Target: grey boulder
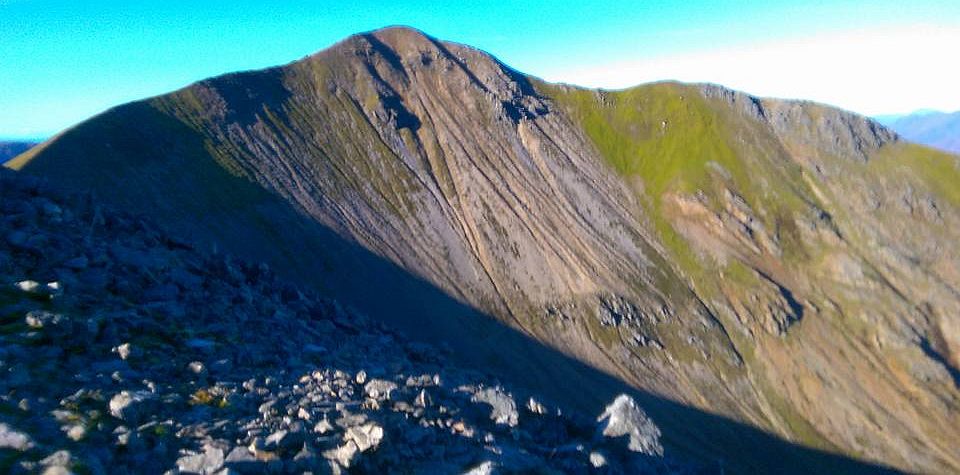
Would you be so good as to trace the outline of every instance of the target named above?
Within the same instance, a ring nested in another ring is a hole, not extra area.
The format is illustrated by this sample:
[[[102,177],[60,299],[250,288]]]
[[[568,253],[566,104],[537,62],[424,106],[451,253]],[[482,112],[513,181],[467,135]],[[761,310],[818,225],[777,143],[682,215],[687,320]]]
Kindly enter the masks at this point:
[[[659,440],[661,433],[658,427],[647,417],[645,413],[629,395],[621,394],[612,402],[598,418],[598,437],[618,438],[625,436],[629,436],[628,449],[632,451],[650,455],[663,456],[663,448]]]

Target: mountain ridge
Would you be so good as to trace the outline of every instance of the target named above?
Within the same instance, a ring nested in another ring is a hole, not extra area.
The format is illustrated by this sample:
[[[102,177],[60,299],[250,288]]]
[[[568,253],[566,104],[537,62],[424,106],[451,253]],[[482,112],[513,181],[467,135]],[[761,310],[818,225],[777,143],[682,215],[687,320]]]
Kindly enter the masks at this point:
[[[760,99],[718,87],[662,83],[613,92],[551,85],[520,74],[482,52],[397,28],[353,36],[331,48],[284,67],[211,79],[162,97],[114,109],[15,160],[11,166],[104,193],[118,206],[148,211],[181,232],[270,264],[379,316],[377,305],[364,301],[364,279],[351,277],[352,264],[314,245],[327,241],[313,222],[434,285],[457,300],[644,390],[741,420],[808,445],[860,455],[907,469],[943,470],[958,463],[942,442],[950,438],[922,410],[955,418],[956,327],[947,316],[957,278],[949,273],[950,253],[919,276],[906,263],[926,257],[890,244],[896,239],[930,249],[956,229],[956,198],[945,187],[957,173],[945,158],[903,142],[871,120],[815,104]],[[437,311],[430,318],[408,316],[407,327],[445,326],[435,332],[456,343],[473,318],[452,318]],[[891,209],[916,227],[918,236],[904,236],[901,226],[875,218],[854,220],[843,209],[859,218],[871,205]],[[940,178],[896,158],[909,155],[948,172]],[[913,298],[903,274],[924,281],[926,299]],[[883,391],[884,401],[863,400],[856,386]],[[877,419],[897,431],[879,436],[866,428]],[[881,408],[895,400],[919,412],[891,412]],[[882,337],[900,353],[863,345]],[[927,402],[913,403],[900,386],[906,383]],[[866,357],[835,360],[838,347]],[[894,190],[901,202],[873,195],[873,190]],[[873,240],[891,249],[878,255],[863,243]],[[839,410],[808,396],[813,392],[842,406]],[[906,178],[890,181],[889,169],[906,171]],[[900,358],[920,376],[902,374]],[[498,358],[489,350],[479,360],[490,364]],[[410,314],[430,310],[410,301]],[[460,347],[481,353],[480,345],[462,342]],[[503,348],[505,355],[523,355],[519,348]],[[857,176],[857,187],[839,178]],[[92,159],[100,174],[87,173]]]
[[[896,130],[909,140],[952,153],[960,153],[960,115],[960,111],[950,113],[932,110],[921,110],[909,114],[881,117],[877,118],[886,126]]]

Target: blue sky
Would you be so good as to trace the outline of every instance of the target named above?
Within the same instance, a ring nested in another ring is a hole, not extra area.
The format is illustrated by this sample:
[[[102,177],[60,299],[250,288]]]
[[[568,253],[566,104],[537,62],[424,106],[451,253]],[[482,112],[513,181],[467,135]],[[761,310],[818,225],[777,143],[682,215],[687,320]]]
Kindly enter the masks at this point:
[[[606,1],[525,0],[516,2],[415,0],[330,2],[274,1],[84,1],[0,0],[0,138],[45,137],[117,104],[167,92],[212,75],[285,63],[321,49],[353,33],[396,24],[412,25],[434,36],[481,47],[519,70],[555,81],[614,88],[660,79],[716,82],[757,94],[818,100],[868,114],[899,113],[922,108],[960,110],[960,71],[955,58],[960,40],[960,3],[956,1],[846,1],[823,2],[767,1]]]

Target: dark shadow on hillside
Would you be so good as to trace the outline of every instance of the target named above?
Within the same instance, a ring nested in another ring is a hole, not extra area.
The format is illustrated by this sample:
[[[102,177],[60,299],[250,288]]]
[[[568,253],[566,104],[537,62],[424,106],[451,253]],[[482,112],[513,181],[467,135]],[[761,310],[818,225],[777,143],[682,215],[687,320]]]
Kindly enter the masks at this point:
[[[456,363],[492,374],[511,385],[537,393],[559,404],[577,408],[589,416],[598,414],[620,393],[631,394],[660,427],[669,450],[696,458],[708,467],[737,472],[789,473],[876,473],[885,471],[883,467],[799,446],[747,425],[701,411],[631,387],[621,381],[548,347],[489,316],[455,300],[439,289],[359,246],[344,240],[329,230],[318,226],[312,233],[321,247],[335,252],[338,263],[332,273],[323,277],[321,287],[324,292],[372,316],[399,328],[412,338],[432,343],[444,342],[452,347]]]
[[[886,468],[793,444],[753,427],[631,388],[621,381],[546,346],[451,297],[439,289],[341,236],[249,181],[229,175],[211,159],[195,134],[143,102],[115,112],[111,118],[85,123],[50,146],[26,171],[47,176],[55,183],[74,191],[93,190],[100,201],[128,211],[145,214],[177,235],[196,241],[202,249],[220,248],[247,260],[267,261],[278,273],[397,327],[413,338],[434,343],[445,342],[453,348],[456,362],[497,376],[506,383],[543,395],[545,399],[595,415],[619,393],[630,393],[662,429],[665,445],[674,455],[692,457],[715,471],[778,473],[879,473]],[[124,130],[109,143],[103,143],[104,127]],[[128,127],[140,123],[151,123],[155,127]]]

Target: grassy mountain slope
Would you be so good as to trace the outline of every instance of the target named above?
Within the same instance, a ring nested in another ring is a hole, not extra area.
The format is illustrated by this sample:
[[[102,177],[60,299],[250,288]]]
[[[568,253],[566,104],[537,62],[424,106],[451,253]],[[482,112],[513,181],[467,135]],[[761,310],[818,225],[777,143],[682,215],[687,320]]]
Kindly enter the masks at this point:
[[[955,418],[958,343],[954,320],[957,257],[947,243],[956,236],[956,196],[949,184],[960,183],[955,157],[895,141],[893,134],[868,121],[818,105],[761,100],[711,86],[656,84],[619,92],[602,93],[545,85],[579,120],[616,171],[635,183],[649,210],[682,273],[732,334],[751,371],[750,379],[765,398],[763,410],[771,424],[807,443],[855,447],[858,455],[891,457],[887,443],[903,447],[903,466],[912,466],[929,443],[935,452],[950,458],[949,438],[938,423],[915,415],[938,407],[947,418]],[[849,395],[871,393],[864,401]]]
[[[960,456],[950,442],[958,438],[958,375],[960,347],[957,301],[958,168],[955,157],[904,143],[873,121],[815,104],[764,100],[714,86],[659,83],[610,93],[549,84],[516,73],[484,53],[404,29],[386,29],[353,38],[286,67],[214,78],[168,95],[114,109],[17,158],[11,166],[81,189],[90,189],[119,206],[152,214],[179,232],[247,257],[269,261],[277,270],[430,338],[444,338],[475,363],[540,382],[582,389],[573,370],[543,367],[521,341],[508,340],[482,314],[649,393],[740,421],[809,446],[922,472],[960,469]],[[588,391],[560,391],[574,404],[595,404]],[[409,272],[427,285],[397,286],[393,272]]]

